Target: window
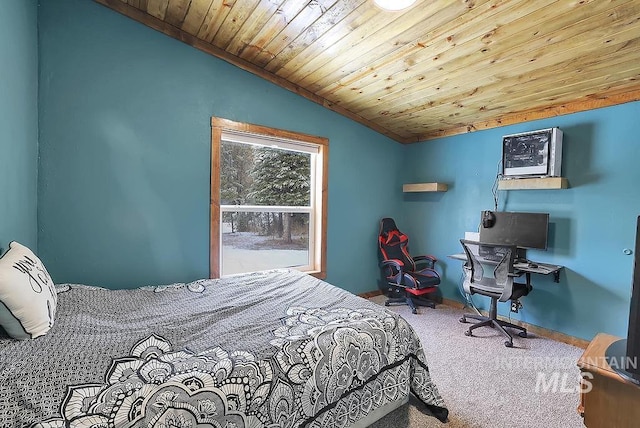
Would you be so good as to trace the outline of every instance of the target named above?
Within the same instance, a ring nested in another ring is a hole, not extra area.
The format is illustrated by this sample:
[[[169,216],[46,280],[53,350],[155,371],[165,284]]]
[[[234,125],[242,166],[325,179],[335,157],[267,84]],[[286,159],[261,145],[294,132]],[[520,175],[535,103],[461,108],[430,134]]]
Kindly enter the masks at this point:
[[[326,277],[326,230],[328,142],[325,138],[232,121],[213,117],[212,121],[210,253],[210,276],[214,278],[239,273],[286,267],[300,269],[322,278]]]

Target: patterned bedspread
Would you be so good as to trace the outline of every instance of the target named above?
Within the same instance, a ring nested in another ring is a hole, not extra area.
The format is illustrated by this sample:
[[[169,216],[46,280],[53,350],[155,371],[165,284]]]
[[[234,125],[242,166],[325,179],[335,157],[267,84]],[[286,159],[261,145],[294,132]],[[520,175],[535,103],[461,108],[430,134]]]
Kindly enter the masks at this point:
[[[347,427],[381,406],[414,393],[438,419],[447,420],[447,410],[430,376],[418,338],[404,319],[381,307],[307,275],[295,271],[277,270],[219,279],[130,290],[107,290],[102,288],[67,284],[58,286],[58,310],[54,326],[47,335],[28,341],[16,341],[0,335],[0,426],[85,427],[207,427],[236,428],[280,427]]]

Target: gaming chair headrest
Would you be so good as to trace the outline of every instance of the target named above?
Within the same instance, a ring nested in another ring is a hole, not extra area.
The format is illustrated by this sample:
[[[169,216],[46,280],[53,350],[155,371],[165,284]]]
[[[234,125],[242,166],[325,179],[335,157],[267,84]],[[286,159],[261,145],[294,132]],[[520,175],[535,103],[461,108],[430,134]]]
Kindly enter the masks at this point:
[[[381,236],[385,235],[386,236],[389,232],[394,230],[398,230],[398,229],[395,222],[393,218],[383,218],[381,221],[380,226],[380,230],[379,235]]]

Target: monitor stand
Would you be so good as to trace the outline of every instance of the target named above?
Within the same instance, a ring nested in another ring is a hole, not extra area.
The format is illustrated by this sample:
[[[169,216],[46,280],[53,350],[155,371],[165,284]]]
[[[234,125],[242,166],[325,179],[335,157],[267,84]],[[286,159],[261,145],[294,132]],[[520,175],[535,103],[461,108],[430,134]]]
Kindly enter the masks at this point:
[[[515,262],[524,262],[524,263],[528,262],[527,258],[526,257],[526,250],[525,248],[517,247],[516,249]]]

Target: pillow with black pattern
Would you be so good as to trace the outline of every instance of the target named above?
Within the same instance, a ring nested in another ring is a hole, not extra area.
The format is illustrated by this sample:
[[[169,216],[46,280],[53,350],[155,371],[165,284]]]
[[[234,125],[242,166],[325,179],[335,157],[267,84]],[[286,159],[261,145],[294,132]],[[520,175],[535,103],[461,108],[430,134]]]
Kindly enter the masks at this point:
[[[14,241],[9,244],[9,249],[0,259],[0,326],[14,339],[27,339],[39,337],[47,333],[53,325],[56,310],[57,296],[54,284],[49,274],[40,259],[28,248]]]

